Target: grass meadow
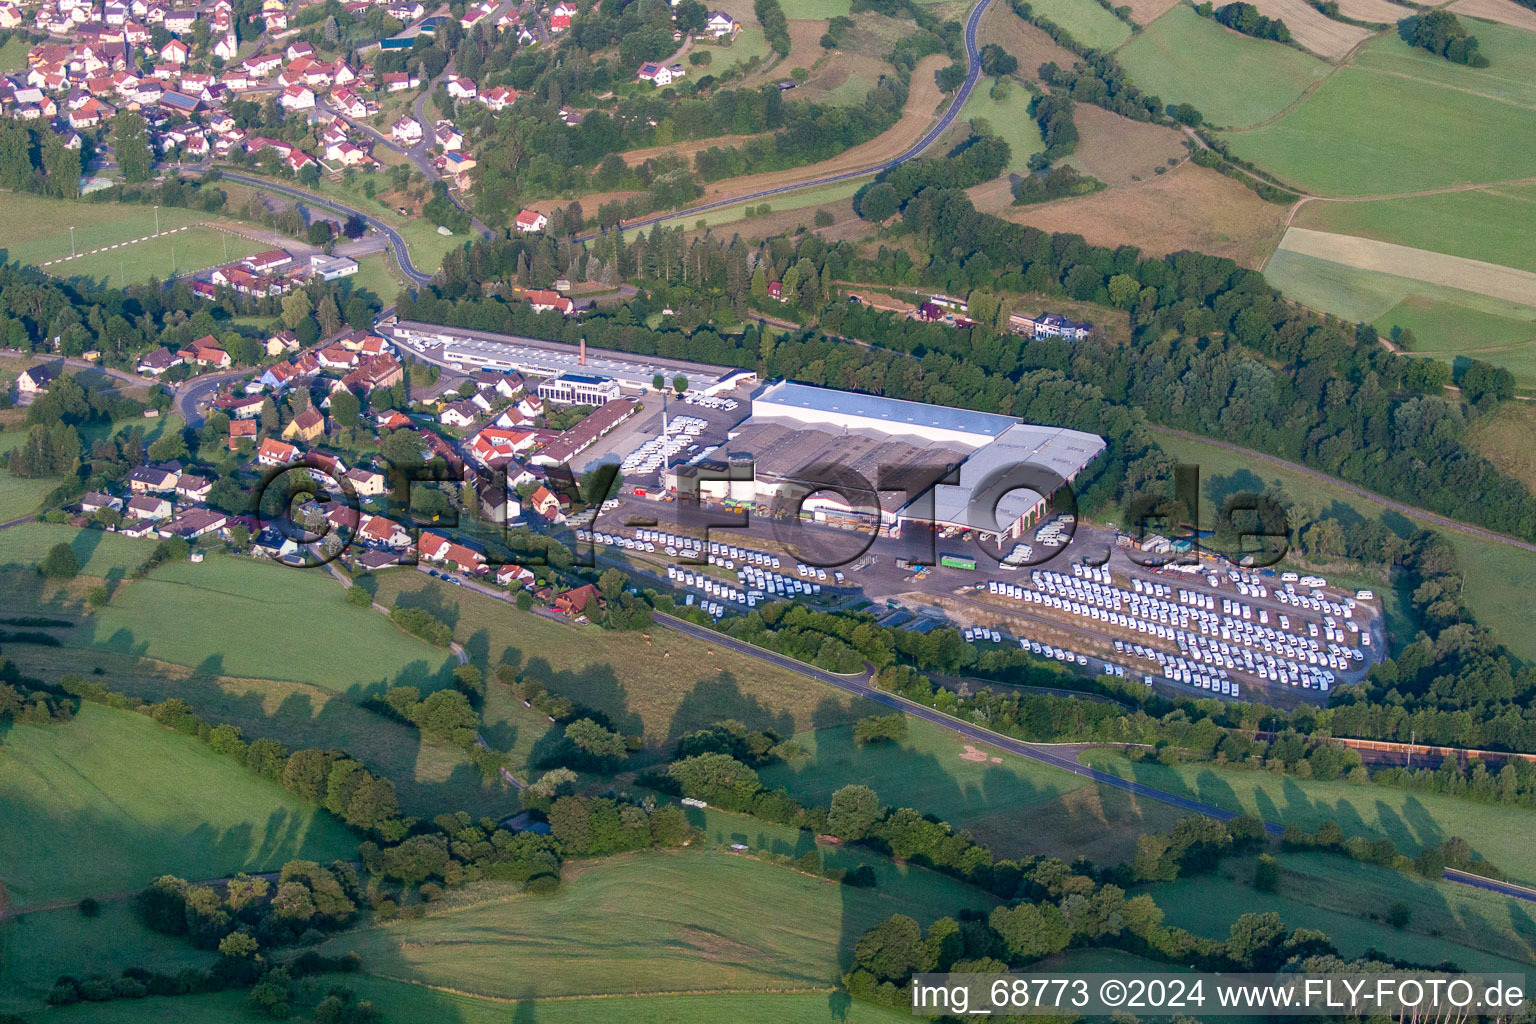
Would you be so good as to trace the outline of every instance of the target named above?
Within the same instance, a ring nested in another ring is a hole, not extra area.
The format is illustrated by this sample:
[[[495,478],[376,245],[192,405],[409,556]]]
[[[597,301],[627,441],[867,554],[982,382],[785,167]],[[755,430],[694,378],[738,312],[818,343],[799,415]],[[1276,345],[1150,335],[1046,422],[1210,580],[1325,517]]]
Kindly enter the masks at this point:
[[[684,735],[730,718],[786,736],[813,727],[844,724],[876,711],[877,707],[797,675],[658,626],[647,632],[609,632],[597,627],[576,627],[517,610],[512,604],[437,581],[415,570],[393,570],[376,576],[368,585],[378,588],[374,599],[387,607],[396,603],[428,609],[450,625],[472,661],[491,674],[501,665],[513,665],[524,678],[542,681],[550,691],[603,712],[625,735],[643,734],[649,747],[668,746]],[[487,739],[496,747],[527,758],[544,736],[547,724],[542,716],[527,712],[506,687],[492,684],[486,702]]]
[[[1130,27],[1092,0],[1031,0],[1031,7],[1036,13],[1063,27],[1079,42],[1097,49],[1112,49],[1125,41],[1131,34]]]
[[[297,856],[323,860],[350,855],[357,840],[334,819],[213,752],[196,739],[176,734],[137,714],[86,703],[73,723],[40,727],[12,726],[0,742],[0,808],[7,827],[0,831],[0,875],[16,907],[138,888],[166,872],[197,880],[238,871],[272,869]]]
[[[1509,402],[1501,405],[1493,415],[1480,419],[1471,432],[1471,436],[1479,451],[1501,469],[1536,489],[1536,407],[1527,402]]]
[[[1034,154],[1042,151],[1044,146],[1038,124],[1027,111],[1033,95],[1015,81],[1003,85],[1004,95],[999,99],[993,97],[994,87],[979,82],[961,112],[960,119],[966,121],[981,119],[986,121],[994,134],[1008,143],[1010,147],[1009,171],[1016,174],[1028,174],[1028,159]]]
[[[1117,58],[1143,92],[1157,94],[1167,103],[1191,102],[1212,124],[1237,127],[1255,124],[1280,113],[1330,70],[1326,63],[1297,49],[1240,35],[1180,4],[1146,27],[1117,53]],[[1085,7],[1093,4],[1079,0]]]
[[[1376,785],[1310,781],[1262,772],[1195,764],[1172,766],[1132,761],[1110,750],[1090,750],[1081,759],[1095,767],[1173,793],[1187,795],[1229,810],[1258,814],[1267,821],[1313,830],[1326,821],[1336,821],[1348,836],[1385,837],[1410,857],[1455,835],[1466,838],[1476,852],[1517,881],[1536,882],[1536,856],[1528,842],[1531,829],[1536,826],[1536,811],[1478,803],[1456,797]]]
[[[181,937],[164,936],[141,925],[128,900],[102,901],[98,918],[86,919],[74,906],[22,915],[0,923],[0,1014],[35,1010],[42,1006],[56,979],[62,975],[83,976],[94,972],[116,977],[126,967],[143,967],[172,974],[184,967],[208,967],[218,958],[217,952],[196,950]],[[176,1019],[147,1012],[139,1001],[127,1000],[109,1005],[130,1011],[118,1019],[139,1021]],[[238,1006],[243,1008],[245,993],[240,992]]]
[[[515,1000],[563,996],[831,988],[845,967],[854,942],[865,930],[894,913],[906,913],[924,923],[967,906],[983,910],[991,904],[979,891],[935,873],[911,868],[912,882],[897,888],[859,889],[722,851],[691,850],[678,853],[650,852],[567,864],[561,890],[547,898],[520,894],[510,886],[485,883],[447,897],[422,919],[368,928],[330,940],[321,949],[330,955],[356,949],[372,977],[448,987],[463,993]]]
[[[1251,887],[1256,855],[1225,859],[1215,872],[1144,888],[1165,912],[1167,922],[1211,938],[1226,938],[1236,907],[1246,912],[1276,912],[1288,926],[1323,930],[1347,957],[1360,956],[1373,949],[1430,966],[1448,960],[1468,970],[1523,972],[1536,960],[1536,924],[1522,902],[1460,885],[1408,877],[1389,868],[1355,863],[1335,855],[1301,852],[1275,854],[1283,871],[1278,892],[1266,894]],[[1385,923],[1387,909],[1400,902],[1412,911],[1408,925],[1400,931]]]
[[[349,987],[380,1009],[386,1020],[429,1021],[438,1024],[605,1024],[618,1019],[630,1024],[717,1024],[722,1021],[772,1020],[777,1024],[898,1024],[912,1015],[849,999],[845,994],[830,992],[725,994],[603,997],[551,1000],[492,1000],[436,990],[417,985],[353,975],[326,980]],[[225,1024],[248,1013],[244,992],[227,993],[50,1008],[49,1024],[136,1024],[148,1017],[166,1024]]]
[[[1519,658],[1536,659],[1536,639],[1531,636],[1525,598],[1530,579],[1536,574],[1536,555],[1512,546],[1452,530],[1439,528],[1455,549],[1466,580],[1463,598],[1480,622],[1493,628],[1502,642]],[[1224,493],[1234,489],[1259,489],[1272,482],[1278,483],[1291,499],[1316,510],[1385,518],[1401,528],[1402,519],[1376,502],[1355,495],[1338,486],[1199,441],[1154,431],[1160,446],[1177,459],[1199,466],[1208,486],[1217,482]],[[1414,628],[1403,612],[1407,605],[1392,588],[1371,582],[1386,598],[1385,609],[1395,643],[1413,639]],[[1426,521],[1415,521],[1411,527],[1430,526]]]
[[[429,689],[447,685],[453,662],[452,655],[409,636],[377,613],[347,604],[341,587],[319,570],[297,570],[238,556],[213,554],[203,564],[171,563],[113,593],[110,603],[75,631],[74,642],[188,666],[208,674],[308,681],[339,693],[379,692],[391,685],[417,685]]]
[[[834,790],[855,780],[874,789],[884,804],[935,814],[958,828],[967,829],[998,856],[1055,855],[1070,861],[1081,855],[1107,865],[1131,859],[1137,833],[1171,826],[1184,812],[1153,800],[1142,800],[1113,787],[1099,787],[1080,777],[1026,758],[987,747],[987,760],[969,760],[962,757],[969,745],[948,731],[919,719],[908,719],[909,737],[900,743],[859,746],[853,742],[851,726],[839,726],[796,735],[794,739],[811,757],[761,770],[760,775],[768,788],[783,786],[805,804],[827,805]]]

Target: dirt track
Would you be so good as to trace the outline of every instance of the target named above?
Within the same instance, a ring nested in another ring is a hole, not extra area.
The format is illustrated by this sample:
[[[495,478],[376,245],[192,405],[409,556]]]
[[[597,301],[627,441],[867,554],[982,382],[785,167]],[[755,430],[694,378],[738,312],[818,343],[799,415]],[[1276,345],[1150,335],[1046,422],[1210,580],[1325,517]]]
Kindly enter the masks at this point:
[[[779,171],[722,180],[707,187],[703,202],[709,202],[737,195],[744,195],[866,167],[897,157],[920,139],[936,120],[936,111],[944,97],[934,79],[935,72],[949,61],[945,56],[931,55],[924,58],[913,71],[908,99],[901,118],[896,125],[873,140],[847,150],[838,156],[819,163]]]

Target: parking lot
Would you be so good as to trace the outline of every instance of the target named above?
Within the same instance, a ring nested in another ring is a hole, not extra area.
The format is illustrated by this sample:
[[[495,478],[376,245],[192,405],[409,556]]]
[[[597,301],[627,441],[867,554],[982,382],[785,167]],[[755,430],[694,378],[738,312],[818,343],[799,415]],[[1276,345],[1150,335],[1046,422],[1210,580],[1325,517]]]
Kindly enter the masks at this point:
[[[945,621],[970,630],[972,643],[1013,645],[1080,669],[1139,681],[1169,693],[1261,700],[1281,707],[1324,700],[1331,687],[1358,680],[1386,651],[1379,601],[1277,571],[1242,569],[1205,556],[1194,566],[1151,568],[1137,564],[1112,529],[1054,519],[1014,543],[1001,565],[958,534],[909,528],[901,538],[869,538],[809,522],[791,522],[710,507],[693,516],[712,528],[680,525],[677,504],[628,497],[601,515],[597,531],[619,539],[656,534],[671,538],[651,551],[630,549],[625,554],[656,564],[658,574],[715,615],[754,608],[758,602],[794,596],[832,606],[863,606],[891,626],[928,629]],[[849,554],[837,564],[809,566],[810,579],[796,569],[836,543]]]

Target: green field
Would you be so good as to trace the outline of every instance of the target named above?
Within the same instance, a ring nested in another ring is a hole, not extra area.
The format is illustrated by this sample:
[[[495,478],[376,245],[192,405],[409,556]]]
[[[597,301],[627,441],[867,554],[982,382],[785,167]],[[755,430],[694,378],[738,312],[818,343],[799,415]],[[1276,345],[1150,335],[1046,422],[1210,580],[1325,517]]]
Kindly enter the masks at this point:
[[[389,253],[379,253],[358,259],[359,269],[355,275],[341,279],[340,283],[349,293],[355,290],[370,291],[383,301],[385,307],[392,304],[401,287],[401,279]]]
[[[1141,91],[1158,95],[1167,103],[1191,102],[1212,124],[1232,126],[1252,125],[1278,114],[1299,97],[1307,87],[1329,72],[1327,63],[1290,47],[1237,35],[1181,3],[1148,26],[1116,54]]]
[[[781,7],[787,19],[829,19],[840,15],[845,16],[849,15],[851,10],[851,0],[782,0]]]
[[[433,687],[446,685],[453,657],[404,633],[376,612],[355,608],[345,601],[341,587],[321,570],[296,570],[242,557],[212,554],[204,564],[170,563],[115,593],[110,603],[66,640],[185,665],[212,674],[305,681],[339,692],[372,691],[399,684]]]
[[[1525,482],[1530,487],[1536,488],[1536,408],[1530,402],[1509,402],[1501,405],[1493,415],[1480,418],[1469,433],[1479,452],[1506,472]]]
[[[1509,369],[1515,376],[1518,385],[1525,389],[1536,387],[1536,322],[1536,310],[1530,319],[1518,319],[1424,298],[1412,297],[1402,301],[1372,322],[1382,335],[1391,337],[1394,328],[1411,329],[1414,339],[1410,351],[1453,361],[1459,356],[1467,356]]]
[[[1033,95],[1017,83],[1010,83],[1006,88],[1006,95],[1000,100],[991,98],[992,89],[978,86],[972,93],[961,112],[960,119],[966,121],[981,119],[986,121],[994,134],[1008,143],[1010,147],[1009,171],[1019,175],[1029,173],[1028,162],[1030,157],[1044,148],[1038,124],[1027,111]]]
[[[65,725],[11,727],[0,746],[0,807],[7,827],[0,832],[0,875],[17,906],[138,888],[165,872],[199,880],[236,871],[275,868],[295,856],[326,860],[350,854],[357,840],[335,820],[229,760],[216,755],[194,738],[178,735],[137,714],[85,704],[76,720]]]
[[[82,575],[109,578],[119,577],[141,564],[154,549],[155,541],[146,538],[137,539],[99,530],[83,530],[61,525],[33,522],[0,531],[0,566],[31,569],[41,562],[52,547],[61,542],[69,543],[76,556]]]
[[[1185,813],[1157,801],[1141,800],[1112,787],[1096,787],[1083,778],[1023,757],[985,747],[989,760],[964,760],[967,744],[947,729],[909,717],[909,737],[899,744],[854,745],[850,726],[842,726],[797,734],[794,739],[812,757],[760,770],[765,787],[783,786],[805,804],[827,806],[833,791],[855,779],[873,788],[885,804],[934,814],[960,829],[965,829],[1003,858],[1047,853],[1071,860],[1083,855],[1105,865],[1128,860],[1134,853],[1135,833],[1168,827]]]
[[[152,278],[163,280],[184,276],[270,248],[266,243],[206,227],[192,227],[185,230],[167,234],[48,266],[46,270],[55,276],[86,279],[116,287],[147,281]]]
[[[0,72],[9,73],[25,69],[28,44],[24,37],[19,35],[12,35],[0,49]]]
[[[1465,576],[1463,599],[1480,622],[1493,628],[1502,642],[1520,658],[1536,658],[1536,637],[1532,636],[1526,598],[1530,579],[1536,576],[1536,555],[1512,546],[1418,521],[1414,525],[1435,527],[1452,543]],[[1229,476],[1245,489],[1261,488],[1271,482],[1277,482],[1292,500],[1311,510],[1325,511],[1336,504],[1368,517],[1379,517],[1385,509],[1378,502],[1351,494],[1343,488],[1266,462],[1259,462],[1216,446],[1155,431],[1160,447],[1181,461],[1199,465],[1203,481]],[[1396,637],[1412,639],[1412,628],[1403,615],[1401,603],[1393,590],[1384,588],[1386,612]]]
[[[1511,899],[1461,885],[1410,878],[1388,868],[1355,863],[1339,856],[1317,853],[1278,853],[1283,875],[1278,893],[1263,893],[1251,887],[1255,856],[1226,859],[1214,873],[1145,888],[1166,914],[1165,922],[1211,938],[1226,938],[1235,912],[1275,912],[1291,927],[1323,930],[1346,957],[1361,956],[1372,948],[1424,964],[1437,964],[1448,959],[1469,970],[1523,972],[1536,960],[1536,923]],[[1396,930],[1384,922],[1387,909],[1399,901],[1410,908],[1412,916],[1406,929]]]
[[[74,251],[83,252],[151,235],[155,232],[156,214],[152,206],[136,204],[58,200],[25,193],[6,193],[5,198],[6,216],[0,228],[0,248],[9,260],[36,264],[69,256],[71,252],[70,229],[73,225]],[[163,206],[159,211],[159,226],[164,230],[207,221],[211,217],[203,212]]]
[[[0,431],[0,457],[8,465],[0,465],[0,522],[6,522],[39,511],[44,498],[60,484],[61,478],[23,478],[12,475],[8,469],[9,453],[26,438],[26,427],[16,427]]]
[[[1360,51],[1353,62],[1354,66],[1384,75],[1404,76],[1489,98],[1529,107],[1536,106],[1536,48],[1531,31],[1498,23],[1478,21],[1466,25],[1479,41],[1479,51],[1489,58],[1490,67],[1477,69],[1451,62],[1404,42],[1395,32],[1386,32],[1369,41]]]
[[[208,967],[218,958],[216,952],[196,950],[184,938],[161,935],[142,926],[128,900],[102,902],[98,918],[88,920],[72,905],[64,909],[34,912],[0,923],[0,1014],[40,1010],[56,979],[65,974],[78,977],[94,973],[115,977],[126,967],[143,967],[171,974],[183,967]],[[136,1009],[122,1020],[160,1020],[168,1018],[146,1013],[142,1006],[130,1000],[110,1005]]]
[[[1031,7],[1037,15],[1041,15],[1065,29],[1080,43],[1099,49],[1112,49],[1126,40],[1131,34],[1130,26],[1106,10],[1093,0],[1032,0]]]
[[[1536,318],[1536,308],[1477,293],[1377,271],[1359,269],[1332,261],[1279,248],[1266,263],[1263,273],[1270,284],[1301,304],[1355,322],[1372,322],[1409,296],[1416,296],[1512,319]]]
[[[1410,857],[1455,835],[1467,839],[1475,851],[1517,881],[1536,882],[1536,854],[1529,842],[1529,830],[1536,826],[1536,811],[1481,803],[1449,796],[1377,785],[1303,780],[1288,776],[1201,764],[1170,766],[1147,762],[1133,762],[1109,750],[1090,750],[1081,757],[1085,763],[1166,791],[1186,795],[1226,809],[1258,814],[1267,821],[1312,831],[1325,821],[1336,821],[1348,836],[1386,837]]]
[[[1338,71],[1297,107],[1278,120],[1249,131],[1225,134],[1234,154],[1255,163],[1291,185],[1324,195],[1350,196],[1390,194],[1468,184],[1498,182],[1536,174],[1536,122],[1528,108],[1414,78],[1396,77],[1349,66]],[[1150,85],[1136,76],[1143,89]]]
[[[715,54],[709,68],[698,71],[718,74],[746,64],[756,56],[762,63],[771,59],[771,50],[761,27],[755,24],[744,24],[742,30],[729,47],[713,47],[706,51]]]
[[[1513,185],[1487,189],[1369,202],[1310,202],[1299,209],[1295,222],[1298,226],[1365,237],[1536,272],[1536,251],[1529,243],[1526,226],[1536,213],[1536,185]]]
[[[99,668],[113,690],[151,702],[180,696],[208,721],[234,724],[248,736],[276,739],[290,748],[343,748],[375,773],[391,779],[404,814],[427,818],[447,810],[465,810],[476,816],[504,817],[518,810],[516,795],[497,780],[487,782],[457,746],[422,734],[410,725],[383,716],[331,690],[309,683],[219,676],[100,649],[55,648],[17,644],[7,646],[5,656],[31,677],[52,679],[69,673],[90,678]]]
[[[747,214],[749,206],[754,209],[767,204],[773,213],[807,209],[851,198],[871,180],[866,178],[797,191],[775,197],[764,202],[736,205],[709,211],[699,216],[679,218],[661,223],[663,227],[694,229],[702,222],[706,228],[739,223],[750,227],[751,221]]]
[[[906,913],[925,923],[965,907],[984,909],[991,904],[976,889],[934,873],[912,868],[902,884],[858,890],[747,857],[712,851],[633,854],[570,866],[559,892],[547,897],[520,895],[507,885],[481,884],[447,898],[421,921],[401,921],[340,936],[320,947],[330,955],[356,949],[371,976],[453,988],[462,993],[518,1000],[553,996],[831,988],[836,982],[859,935],[893,913]]]
[[[606,1024],[617,1019],[629,1024],[717,1024],[721,1022],[762,1020],[782,1024],[897,1024],[911,1019],[911,1014],[853,1001],[839,993],[768,993],[709,995],[612,997],[568,1000],[538,1000],[492,1001],[368,977],[336,976],[325,981],[351,988],[381,1010],[386,1020],[442,1024]],[[223,1024],[249,1015],[244,992],[225,993],[49,1008],[49,1024],[136,1024],[148,1018],[167,1024]]]
[[[519,611],[512,604],[439,582],[413,570],[392,570],[376,577],[376,600],[385,605],[401,604],[426,608],[451,625],[472,661],[491,673],[502,664],[514,665],[524,677],[544,683],[550,691],[604,712],[623,734],[643,734],[649,746],[669,745],[685,735],[730,717],[786,736],[819,724],[841,724],[874,712],[875,705],[855,701],[843,692],[807,681],[803,676],[710,645],[659,626],[644,633],[606,631],[597,626],[575,627]],[[485,705],[486,738],[498,749],[513,750],[515,759],[526,758],[548,731],[544,716],[526,711],[507,687],[491,685]]]

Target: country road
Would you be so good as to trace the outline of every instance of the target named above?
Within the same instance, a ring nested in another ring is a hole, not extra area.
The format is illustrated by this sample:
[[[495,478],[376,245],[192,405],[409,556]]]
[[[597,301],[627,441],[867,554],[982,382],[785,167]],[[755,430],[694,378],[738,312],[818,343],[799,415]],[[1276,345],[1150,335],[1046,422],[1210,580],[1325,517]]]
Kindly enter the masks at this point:
[[[976,38],[979,22],[992,0],[981,0],[970,13],[965,24],[964,37],[968,70],[966,78],[957,90],[949,107],[934,126],[907,150],[895,157],[866,167],[740,195],[733,196],[686,208],[642,217],[625,223],[622,228],[627,231],[784,194],[851,180],[885,171],[918,156],[954,124],[979,79],[981,72],[978,47]],[[598,237],[598,232],[577,236],[575,241],[584,242]]]

